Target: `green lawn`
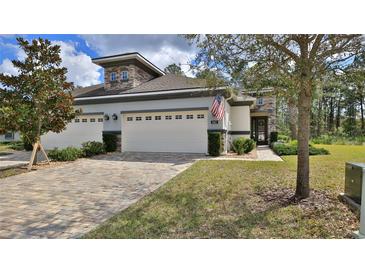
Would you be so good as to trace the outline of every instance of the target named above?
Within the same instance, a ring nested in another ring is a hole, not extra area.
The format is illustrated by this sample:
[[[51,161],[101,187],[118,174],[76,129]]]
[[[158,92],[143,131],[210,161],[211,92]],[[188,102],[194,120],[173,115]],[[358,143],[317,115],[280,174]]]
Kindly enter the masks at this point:
[[[190,168],[170,181],[161,188],[115,216],[86,235],[85,238],[345,238],[350,237],[350,233],[357,228],[358,222],[354,214],[337,199],[337,195],[344,190],[344,165],[346,161],[365,162],[365,146],[320,145],[330,150],[331,155],[319,156],[311,156],[311,186],[313,190],[311,198],[296,204],[291,203],[289,199],[294,192],[296,173],[296,156],[283,156],[284,162],[215,161],[199,161]]]

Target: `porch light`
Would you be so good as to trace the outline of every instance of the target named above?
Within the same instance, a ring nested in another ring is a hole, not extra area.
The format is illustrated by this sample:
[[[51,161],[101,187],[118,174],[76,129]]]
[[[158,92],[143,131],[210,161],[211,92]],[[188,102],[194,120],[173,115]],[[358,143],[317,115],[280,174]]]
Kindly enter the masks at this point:
[[[104,120],[109,120],[109,115],[107,114],[104,115]]]
[[[112,116],[113,120],[117,120],[118,118],[117,114],[114,113]]]

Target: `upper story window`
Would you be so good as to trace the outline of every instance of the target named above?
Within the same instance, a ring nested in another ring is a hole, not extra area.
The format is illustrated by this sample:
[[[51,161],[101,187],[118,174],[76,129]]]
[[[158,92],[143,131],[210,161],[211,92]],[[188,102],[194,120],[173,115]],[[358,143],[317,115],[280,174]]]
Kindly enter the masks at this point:
[[[133,117],[127,117],[127,121],[133,121]]]
[[[96,121],[95,118],[90,118],[90,122],[95,122]]]
[[[257,98],[257,105],[259,105],[259,106],[264,104],[264,100],[261,96],[260,98]]]
[[[110,77],[110,81],[116,81],[116,73],[115,72],[111,72]]]
[[[77,117],[74,121],[75,123],[79,123],[80,121],[79,117],[78,119]]]
[[[186,114],[186,119],[193,119],[193,115],[192,114],[188,114],[187,116]]]
[[[123,81],[127,81],[128,79],[128,71],[122,71],[121,74],[121,80]]]
[[[199,119],[204,119],[204,114],[198,114],[197,117]]]

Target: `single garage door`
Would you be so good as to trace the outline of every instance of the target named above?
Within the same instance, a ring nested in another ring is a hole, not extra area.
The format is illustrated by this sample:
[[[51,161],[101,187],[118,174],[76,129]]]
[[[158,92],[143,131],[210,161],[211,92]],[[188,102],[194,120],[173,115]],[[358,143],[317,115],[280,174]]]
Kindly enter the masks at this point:
[[[207,153],[207,110],[195,110],[193,111],[155,112],[137,113],[126,113],[122,115],[122,151],[151,152],[175,152],[198,153]]]
[[[77,147],[81,147],[81,144],[88,141],[95,141],[102,142],[103,120],[103,114],[97,115],[81,115],[77,117],[68,124],[65,130],[60,133],[56,133],[50,132],[45,135],[41,137],[41,141],[45,149],[61,148],[70,147],[68,146]]]

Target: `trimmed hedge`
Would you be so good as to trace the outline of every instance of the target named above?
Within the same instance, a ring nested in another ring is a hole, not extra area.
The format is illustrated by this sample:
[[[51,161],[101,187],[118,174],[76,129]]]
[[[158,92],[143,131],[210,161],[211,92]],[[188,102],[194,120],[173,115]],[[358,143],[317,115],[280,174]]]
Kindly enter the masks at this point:
[[[68,147],[64,149],[60,149],[56,148],[48,152],[47,154],[49,158],[55,161],[74,161],[79,158],[83,156],[83,152],[82,149],[72,147]]]
[[[113,134],[103,134],[103,141],[106,153],[107,152],[113,152],[117,150],[117,135]]]
[[[274,143],[273,145],[273,149],[276,154],[280,156],[285,155],[297,155],[297,141],[293,141],[289,143]],[[310,144],[309,145],[309,155],[328,155],[329,153],[329,151],[324,148],[319,148],[315,147]]]
[[[208,132],[208,151],[209,155],[214,156],[219,156],[223,150],[222,135],[220,132]]]
[[[105,148],[103,143],[94,141],[89,141],[82,144],[82,150],[85,157],[92,157],[92,156],[100,154],[105,153]]]
[[[237,153],[238,155],[242,155],[242,154],[251,152],[255,147],[255,141],[251,139],[248,139],[243,137],[239,137],[239,138],[234,139],[232,143],[232,147],[233,151]]]

